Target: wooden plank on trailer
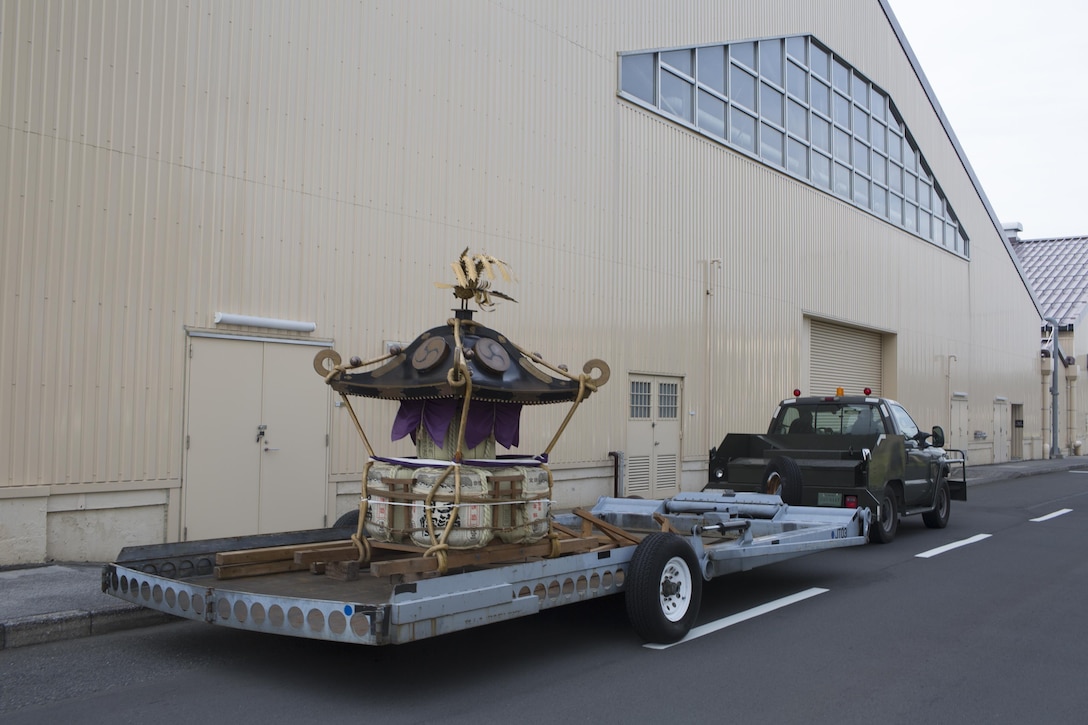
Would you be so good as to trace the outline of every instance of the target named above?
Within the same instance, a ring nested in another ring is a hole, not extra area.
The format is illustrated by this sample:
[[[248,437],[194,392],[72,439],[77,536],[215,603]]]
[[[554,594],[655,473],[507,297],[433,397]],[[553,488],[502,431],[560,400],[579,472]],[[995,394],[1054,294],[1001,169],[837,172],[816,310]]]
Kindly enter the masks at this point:
[[[224,566],[286,560],[292,560],[296,551],[303,550],[317,550],[325,548],[336,548],[351,543],[341,539],[327,542],[286,545],[269,547],[218,552],[216,556],[216,564]]]
[[[603,532],[618,543],[623,544],[638,544],[641,540],[636,536],[619,527],[611,524],[595,516],[586,510],[579,508],[575,508],[572,513],[595,527]]]
[[[232,579],[278,573],[304,570],[308,569],[310,565],[300,565],[291,560],[274,561],[220,566],[213,567],[216,579]]]
[[[475,566],[487,566],[524,561],[535,558],[544,558],[552,554],[552,543],[546,540],[533,544],[511,544],[487,547],[471,550],[452,550],[448,552],[447,567],[451,569]],[[438,560],[432,556],[419,556],[419,557],[371,563],[370,570],[372,575],[378,577],[402,574],[416,574],[438,571]],[[557,542],[560,555],[580,553],[614,547],[601,547],[598,538],[561,539]]]
[[[350,542],[336,547],[330,547],[315,549],[301,548],[293,553],[293,559],[294,563],[308,566],[313,563],[322,562],[328,563],[358,560],[360,551]]]
[[[583,536],[576,531],[570,528],[552,521],[551,525],[554,530],[567,536],[570,538],[583,538]]]

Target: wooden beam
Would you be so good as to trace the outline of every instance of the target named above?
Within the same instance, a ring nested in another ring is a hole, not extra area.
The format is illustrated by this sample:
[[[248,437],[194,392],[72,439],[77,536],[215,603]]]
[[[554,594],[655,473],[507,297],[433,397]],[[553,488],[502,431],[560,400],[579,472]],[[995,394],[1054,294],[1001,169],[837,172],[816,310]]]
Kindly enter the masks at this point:
[[[636,545],[640,543],[640,539],[621,528],[611,524],[593,515],[589,512],[580,508],[575,508],[572,513],[585,521],[590,523],[595,527],[622,545]]]
[[[671,525],[668,519],[658,513],[653,513],[653,518],[661,527],[661,531],[667,533],[675,533],[675,529]]]
[[[577,531],[553,521],[551,524],[552,529],[565,535],[570,538],[583,538]]]
[[[297,564],[290,560],[220,566],[213,567],[216,579],[232,579],[293,571],[307,570],[310,566]]]
[[[338,562],[358,560],[359,556],[359,551],[351,542],[334,547],[327,547],[316,549],[299,549],[294,552],[293,559],[294,563],[307,566],[319,562]]]
[[[335,548],[345,545],[345,540],[340,539],[333,541],[303,544],[288,545],[220,552],[216,553],[216,565],[225,565],[249,564],[293,559],[294,553],[299,550],[316,550],[326,548]]]
[[[468,550],[448,550],[447,566],[451,569],[475,566],[486,566],[524,561],[535,558],[543,558],[552,554],[552,546],[550,541],[545,540],[534,544],[503,544]],[[370,570],[372,575],[381,577],[399,574],[415,574],[438,571],[438,560],[432,556],[418,556],[418,557],[371,563]],[[559,554],[579,553],[600,549],[600,542],[595,538],[584,539],[583,538],[558,540]]]

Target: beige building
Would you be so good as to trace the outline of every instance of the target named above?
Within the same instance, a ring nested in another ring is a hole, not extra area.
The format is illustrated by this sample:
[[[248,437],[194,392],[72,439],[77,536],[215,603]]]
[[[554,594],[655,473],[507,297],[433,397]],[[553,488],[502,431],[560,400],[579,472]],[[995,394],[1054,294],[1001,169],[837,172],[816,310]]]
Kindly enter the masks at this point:
[[[553,453],[559,506],[587,504],[612,491],[653,497],[703,486],[708,451],[727,432],[763,429],[776,401],[791,393],[868,388],[906,403],[924,427],[941,423],[974,464],[1042,456],[1038,310],[967,160],[885,0],[779,0],[673,3],[500,0],[329,2],[242,0],[143,3],[5,0],[0,9],[0,563],[110,559],[120,546],[323,526],[354,505],[365,455],[346,414],[313,371],[312,358],[324,346],[367,359],[446,320],[455,300],[432,283],[451,281],[448,264],[467,246],[510,262],[520,279],[507,291],[519,300],[478,316],[522,345],[572,369],[597,356],[611,365],[612,381],[582,407]],[[524,412],[520,453],[541,451],[565,411],[544,407]],[[365,400],[358,408],[377,448],[407,453],[386,441],[395,409]]]

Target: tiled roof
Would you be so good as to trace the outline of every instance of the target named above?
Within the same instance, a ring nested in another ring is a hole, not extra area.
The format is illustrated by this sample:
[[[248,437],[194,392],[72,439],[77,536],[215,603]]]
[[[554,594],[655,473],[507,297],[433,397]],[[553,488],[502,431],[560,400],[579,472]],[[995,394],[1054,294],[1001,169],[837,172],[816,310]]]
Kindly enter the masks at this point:
[[[1011,245],[1046,317],[1055,318],[1060,325],[1078,325],[1088,308],[1088,236],[1063,238],[1027,240],[1011,240]]]

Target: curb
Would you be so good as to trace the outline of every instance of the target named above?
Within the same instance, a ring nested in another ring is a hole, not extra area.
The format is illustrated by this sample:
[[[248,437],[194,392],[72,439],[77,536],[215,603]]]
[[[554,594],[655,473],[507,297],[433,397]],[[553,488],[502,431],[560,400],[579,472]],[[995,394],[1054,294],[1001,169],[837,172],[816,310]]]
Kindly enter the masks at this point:
[[[0,650],[79,638],[130,629],[161,624],[178,620],[174,616],[134,605],[123,608],[98,611],[74,610],[21,617],[0,623]]]

